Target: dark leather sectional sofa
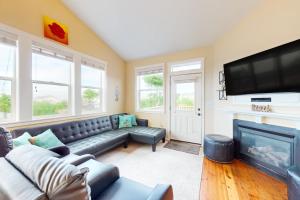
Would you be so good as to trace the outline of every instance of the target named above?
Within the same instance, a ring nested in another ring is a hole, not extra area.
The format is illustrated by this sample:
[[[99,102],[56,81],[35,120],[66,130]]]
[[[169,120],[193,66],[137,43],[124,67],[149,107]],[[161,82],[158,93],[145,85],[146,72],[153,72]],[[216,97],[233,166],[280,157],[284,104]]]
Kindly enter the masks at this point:
[[[127,147],[129,141],[132,140],[152,145],[152,150],[155,151],[156,144],[161,140],[165,141],[166,129],[148,127],[148,120],[137,119],[138,126],[130,128],[119,129],[118,124],[119,114],[117,115],[107,116],[84,120],[31,128],[18,129],[8,132],[4,129],[0,129],[0,198],[9,199],[18,199],[22,198],[31,199],[52,199],[47,197],[47,191],[42,191],[37,188],[37,184],[28,177],[19,169],[30,166],[30,161],[22,166],[16,166],[20,163],[13,163],[4,156],[11,154],[17,154],[13,151],[18,151],[20,156],[24,151],[24,155],[29,153],[33,160],[39,158],[39,152],[34,145],[26,145],[12,150],[12,138],[15,138],[27,131],[33,136],[37,135],[50,128],[58,138],[69,148],[71,153],[67,152],[67,156],[65,151],[60,155],[49,153],[51,156],[56,157],[68,164],[74,165],[80,169],[84,168],[88,168],[87,181],[91,190],[90,199],[99,200],[172,200],[173,196],[172,185],[158,185],[152,188],[124,177],[120,177],[119,170],[116,166],[105,164],[97,161],[93,157],[119,145],[123,145]],[[18,189],[13,187],[18,183]],[[31,196],[37,193],[38,191],[38,196]],[[41,156],[46,156],[43,152]],[[38,174],[33,177],[39,177]],[[44,151],[53,152],[48,150]],[[29,173],[34,174],[34,172]]]
[[[49,129],[51,129],[56,136],[67,146],[68,146],[71,152],[78,155],[89,154],[98,155],[106,151],[122,144],[127,147],[129,141],[132,140],[143,143],[152,145],[152,150],[156,151],[156,144],[160,141],[165,141],[166,133],[166,129],[158,128],[148,127],[148,120],[142,119],[137,119],[138,126],[135,126],[131,128],[125,128],[119,129],[119,114],[115,114],[117,115],[105,116],[91,119],[69,122],[51,125],[28,128],[16,129],[11,132],[13,139],[21,135],[25,132],[29,132],[33,137]],[[1,141],[10,136],[0,137],[0,143],[7,143],[7,141]],[[11,148],[2,146],[0,151],[7,151]],[[0,152],[0,155],[4,155],[8,152]]]
[[[88,154],[80,156],[74,154],[70,154],[66,156],[62,156],[54,152],[31,145],[24,145],[11,151],[4,157],[0,158],[0,200],[78,200],[84,200],[88,199],[97,200],[173,200],[173,193],[171,185],[157,185],[153,188],[147,186],[124,177],[120,177],[119,170],[116,166],[102,163],[94,160],[94,156]],[[85,181],[78,185],[78,176],[77,180],[67,181],[64,175],[72,170],[77,172],[86,171]]]

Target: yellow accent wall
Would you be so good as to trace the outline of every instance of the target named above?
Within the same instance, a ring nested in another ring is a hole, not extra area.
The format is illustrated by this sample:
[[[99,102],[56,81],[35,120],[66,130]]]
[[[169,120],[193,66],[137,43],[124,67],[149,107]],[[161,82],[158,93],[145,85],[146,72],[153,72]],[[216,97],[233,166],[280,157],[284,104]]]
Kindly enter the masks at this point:
[[[108,82],[107,87],[108,94],[107,99],[107,109],[108,113],[117,113],[124,112],[124,105],[125,99],[124,95],[125,85],[125,61],[117,54],[102,40],[81,21],[67,8],[64,5],[60,0],[0,0],[0,23],[8,25],[43,38],[43,16],[48,16],[68,26],[69,32],[69,47],[75,50],[100,59],[108,62],[107,73]],[[117,85],[120,89],[120,98],[118,102],[114,102],[114,90]]]

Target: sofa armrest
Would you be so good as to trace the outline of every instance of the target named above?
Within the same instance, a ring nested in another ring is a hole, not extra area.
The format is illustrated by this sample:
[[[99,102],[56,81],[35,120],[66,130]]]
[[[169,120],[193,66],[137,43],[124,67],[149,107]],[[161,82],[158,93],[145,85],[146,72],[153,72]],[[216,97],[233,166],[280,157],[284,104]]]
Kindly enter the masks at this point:
[[[5,129],[0,127],[0,157],[4,157],[7,153],[13,149],[13,142],[11,133],[6,130]]]
[[[49,150],[60,155],[61,156],[66,156],[70,154],[70,149],[66,146],[59,146],[51,148],[47,149]]]
[[[157,185],[153,190],[150,195],[147,199],[148,200],[173,200],[173,190],[171,185]]]
[[[140,126],[148,127],[148,120],[146,119],[136,119],[137,125]]]
[[[92,161],[96,157],[90,154],[86,154],[79,156],[75,154],[72,154],[72,153],[68,155],[61,158],[65,163],[71,164],[77,166],[87,161],[92,159]]]

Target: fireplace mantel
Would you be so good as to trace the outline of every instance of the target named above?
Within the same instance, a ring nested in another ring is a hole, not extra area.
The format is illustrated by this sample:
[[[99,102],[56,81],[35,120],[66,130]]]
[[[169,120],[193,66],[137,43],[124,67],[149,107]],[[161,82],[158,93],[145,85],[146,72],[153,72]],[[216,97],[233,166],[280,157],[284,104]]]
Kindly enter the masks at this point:
[[[289,114],[270,112],[260,112],[245,110],[241,110],[227,109],[229,110],[224,110],[224,111],[233,115],[233,119],[236,119],[238,114],[239,115],[254,116],[255,118],[255,122],[258,123],[263,123],[265,118],[271,118],[287,120],[294,122],[295,126],[299,131],[300,129],[300,113],[299,115],[293,114]]]

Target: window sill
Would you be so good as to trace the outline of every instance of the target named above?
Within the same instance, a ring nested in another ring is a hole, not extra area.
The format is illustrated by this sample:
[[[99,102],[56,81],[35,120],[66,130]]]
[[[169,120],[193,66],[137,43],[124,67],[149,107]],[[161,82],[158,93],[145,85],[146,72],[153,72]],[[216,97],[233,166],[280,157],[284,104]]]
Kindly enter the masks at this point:
[[[40,119],[35,119],[28,121],[12,122],[8,122],[0,123],[0,126],[7,128],[8,130],[13,129],[28,127],[40,125],[53,124],[67,122],[71,121],[82,120],[96,117],[107,116],[107,112],[103,112],[101,113],[86,114],[74,116],[76,115],[74,115],[51,117]]]
[[[140,113],[144,114],[142,113],[149,114],[165,114],[165,111],[154,111],[140,110],[136,110],[135,113]]]

